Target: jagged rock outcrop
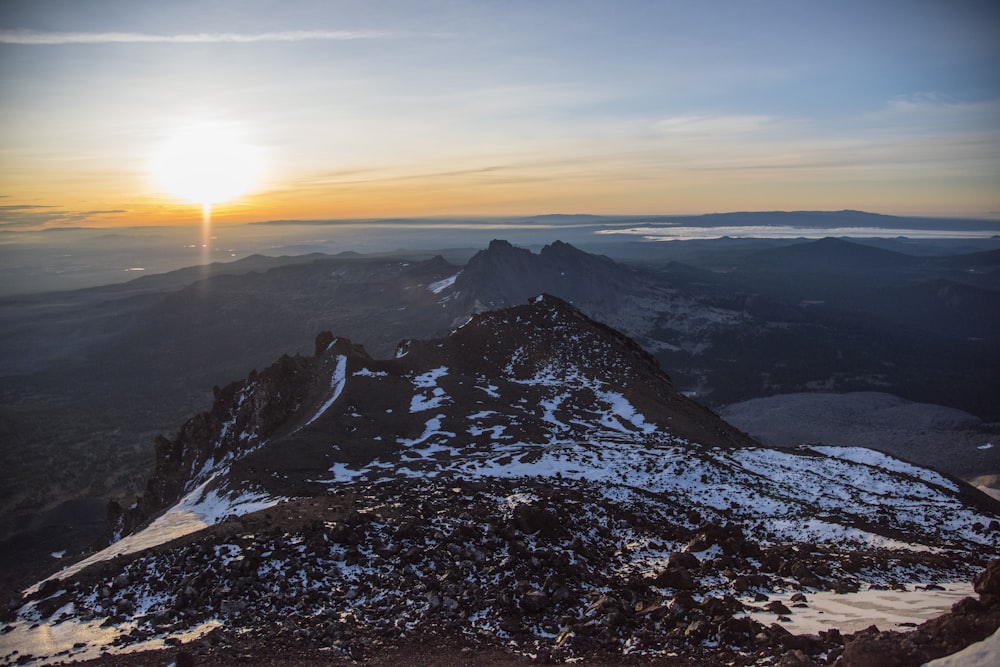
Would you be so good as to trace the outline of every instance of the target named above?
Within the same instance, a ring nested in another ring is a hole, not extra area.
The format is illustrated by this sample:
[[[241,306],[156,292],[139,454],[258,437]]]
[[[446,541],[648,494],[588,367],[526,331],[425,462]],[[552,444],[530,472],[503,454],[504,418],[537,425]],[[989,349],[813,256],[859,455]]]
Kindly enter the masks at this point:
[[[212,409],[189,420],[172,440],[159,435],[155,442],[156,474],[148,481],[145,493],[131,508],[123,509],[114,500],[109,504],[108,515],[112,533],[119,536],[130,533],[179,499],[185,493],[212,476],[221,466],[246,454],[280,432],[297,411],[307,404],[317,391],[316,383],[328,368],[331,355],[341,352],[367,357],[364,349],[325,332],[317,336],[315,357],[284,356],[262,372],[252,371],[246,379],[213,389],[214,399]]]

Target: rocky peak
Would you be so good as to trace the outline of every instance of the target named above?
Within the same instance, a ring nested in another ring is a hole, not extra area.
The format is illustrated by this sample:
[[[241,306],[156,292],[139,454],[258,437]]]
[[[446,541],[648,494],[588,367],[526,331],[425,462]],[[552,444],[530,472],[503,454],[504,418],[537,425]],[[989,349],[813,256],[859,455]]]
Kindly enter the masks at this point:
[[[302,481],[310,472],[318,476],[338,462],[358,466],[413,450],[414,444],[457,449],[492,447],[496,438],[538,445],[604,432],[641,438],[654,430],[703,445],[726,447],[751,445],[754,441],[678,391],[654,359],[629,337],[591,319],[561,299],[544,294],[521,306],[478,314],[446,338],[405,342],[396,359],[373,360],[362,347],[324,331],[316,339],[314,357],[285,356],[265,370],[216,390],[212,409],[189,420],[174,439],[159,437],[156,443],[156,472],[141,500],[127,512],[113,504],[110,513],[117,532],[127,532],[226,468],[248,483],[277,494],[312,493]]]
[[[602,304],[614,303],[634,288],[631,271],[602,256],[592,255],[559,240],[544,246],[537,255],[524,248],[517,248],[505,241],[493,240],[487,249],[476,254],[467,264],[455,284],[467,293],[476,295],[484,306],[493,309],[516,305],[540,293],[555,294],[566,300]]]

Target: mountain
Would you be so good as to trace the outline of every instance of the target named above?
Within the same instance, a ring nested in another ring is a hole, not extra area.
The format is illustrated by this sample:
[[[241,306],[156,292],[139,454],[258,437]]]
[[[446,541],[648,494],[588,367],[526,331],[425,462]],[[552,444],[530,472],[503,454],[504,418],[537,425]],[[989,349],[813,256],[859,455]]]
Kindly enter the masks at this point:
[[[673,655],[679,665],[746,665],[794,658],[805,665],[837,651],[862,653],[867,635],[793,635],[772,620],[794,615],[792,592],[838,591],[969,580],[1000,548],[1000,512],[995,501],[946,476],[870,450],[813,445],[780,450],[764,448],[676,390],[654,359],[633,341],[553,296],[541,296],[522,306],[478,314],[445,338],[403,341],[393,358],[377,359],[347,339],[321,333],[312,356],[293,356],[216,391],[213,409],[189,420],[174,439],[158,439],[156,474],[136,506],[111,512],[120,540],[24,593],[0,635],[0,661],[27,663],[30,649],[72,659],[187,642],[185,659],[236,660],[242,656],[349,660],[446,650],[465,657],[527,655],[543,660]],[[965,606],[964,644],[991,633],[993,598],[983,597],[983,609]],[[918,648],[922,661],[950,650],[930,639]]]
[[[501,308],[521,303],[538,293],[550,293],[572,302],[586,303],[589,307],[603,310],[616,309],[628,295],[642,291],[643,286],[635,272],[605,257],[584,252],[568,244],[558,241],[542,247],[538,255],[525,248],[518,248],[505,241],[494,239],[487,248],[472,257],[455,281],[455,289],[461,293],[475,296],[474,310]]]
[[[482,451],[484,457],[496,456],[497,443],[511,442],[543,451],[564,442],[628,440],[667,428],[673,437],[725,448],[752,444],[752,440],[676,390],[652,357],[624,335],[585,316],[581,311],[554,297],[540,297],[530,304],[478,315],[444,339],[402,342],[394,359],[378,360],[344,338],[319,338],[315,357],[283,357],[275,366],[217,391],[213,411],[187,423],[175,441],[157,440],[157,474],[135,512],[142,518],[179,499],[181,494],[213,478],[209,490],[222,483],[229,494],[299,495],[303,470],[324,471],[335,465],[368,466],[386,456],[416,473],[438,463],[428,455],[453,449]],[[225,479],[214,480],[219,464],[237,458]],[[350,418],[329,409],[334,402],[349,406]],[[280,445],[260,446],[280,438]]]
[[[714,250],[691,241],[711,256],[694,267],[655,258],[676,255],[675,242],[644,244],[643,264],[629,265],[556,241],[533,252],[498,239],[477,252],[426,252],[400,257],[317,256],[305,258],[261,258],[146,277],[120,286],[0,300],[0,464],[6,475],[0,494],[0,589],[21,584],[13,575],[26,567],[51,568],[50,553],[84,548],[101,531],[104,498],[134,496],[153,472],[154,434],[176,431],[188,417],[212,404],[211,386],[222,386],[285,355],[308,354],[315,335],[327,329],[362,346],[375,358],[391,356],[399,339],[443,336],[479,312],[516,305],[543,291],[565,299],[589,316],[627,334],[670,372],[675,388],[717,408],[742,400],[805,391],[885,391],[911,400],[960,408],[988,421],[996,420],[1000,373],[996,332],[1000,310],[992,254],[911,261],[841,240],[760,242],[736,239]],[[921,458],[915,450],[904,458],[957,475],[979,465],[961,449],[945,457]],[[765,264],[756,252],[786,250],[811,258],[797,263],[777,253]],[[826,262],[824,272],[812,270],[816,256]]]
[[[791,269],[813,272],[832,272],[854,275],[860,272],[896,269],[918,266],[924,263],[922,259],[898,252],[874,247],[838,238],[828,237],[819,240],[793,244],[777,248],[763,250],[757,253],[751,263],[760,267],[774,267],[784,271]]]

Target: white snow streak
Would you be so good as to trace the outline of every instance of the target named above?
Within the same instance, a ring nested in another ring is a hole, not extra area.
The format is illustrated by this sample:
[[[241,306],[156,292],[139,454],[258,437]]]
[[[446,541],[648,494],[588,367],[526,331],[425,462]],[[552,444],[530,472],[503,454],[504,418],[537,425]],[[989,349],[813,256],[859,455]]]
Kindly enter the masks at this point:
[[[454,284],[461,271],[452,276],[432,283],[428,285],[428,289],[435,294],[437,294],[450,287]]]
[[[306,422],[306,425],[312,424],[317,419],[327,410],[328,410],[340,395],[346,384],[346,372],[347,358],[343,355],[338,355],[337,360],[337,364],[331,379],[332,394],[328,400],[323,404],[310,420]]]

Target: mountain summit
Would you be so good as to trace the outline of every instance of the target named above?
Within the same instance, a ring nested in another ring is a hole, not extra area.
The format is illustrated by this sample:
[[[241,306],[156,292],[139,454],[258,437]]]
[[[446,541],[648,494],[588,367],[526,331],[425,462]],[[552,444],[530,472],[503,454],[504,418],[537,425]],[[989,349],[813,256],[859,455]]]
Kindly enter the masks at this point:
[[[185,642],[212,659],[250,654],[353,659],[416,646],[519,653],[551,660],[610,654],[674,655],[681,664],[759,664],[795,649],[807,661],[851,646],[839,633],[796,639],[772,619],[793,613],[776,595],[887,587],[903,581],[967,581],[1000,546],[1000,520],[995,503],[947,477],[870,450],[816,446],[767,450],[676,390],[654,360],[629,338],[545,294],[522,306],[478,314],[445,338],[403,342],[393,359],[375,359],[348,340],[321,333],[313,357],[290,357],[217,391],[213,410],[191,419],[174,439],[157,441],[157,473],[134,508],[114,510],[118,541],[25,593],[0,644],[25,647],[59,635],[64,656],[79,659],[110,651],[138,650],[151,641]],[[9,665],[25,655],[9,651],[0,653]]]
[[[623,297],[637,290],[633,271],[605,257],[584,252],[567,243],[557,241],[545,246],[536,254],[527,249],[515,247],[505,240],[493,240],[489,246],[472,257],[456,280],[455,288],[462,293],[475,296],[480,308],[492,309],[508,307],[521,303],[539,293],[555,294],[568,301],[586,303],[599,308],[620,304]]]
[[[447,461],[433,455],[510,459],[510,450],[543,452],[570,443],[664,439],[724,448],[754,444],[750,438],[676,390],[654,359],[629,338],[593,320],[559,298],[541,295],[526,305],[479,314],[444,339],[402,342],[394,359],[376,360],[348,340],[323,333],[317,340],[315,357],[284,357],[265,371],[216,391],[214,409],[189,421],[174,440],[157,440],[157,470],[145,496],[126,517],[122,527],[130,529],[203,482],[284,497],[322,492],[322,485],[306,481],[338,465],[341,475],[353,475],[352,468],[390,466],[396,475],[438,474]]]

